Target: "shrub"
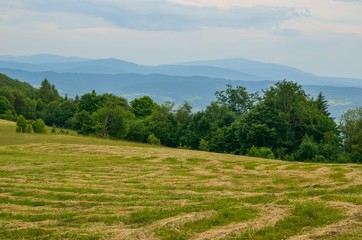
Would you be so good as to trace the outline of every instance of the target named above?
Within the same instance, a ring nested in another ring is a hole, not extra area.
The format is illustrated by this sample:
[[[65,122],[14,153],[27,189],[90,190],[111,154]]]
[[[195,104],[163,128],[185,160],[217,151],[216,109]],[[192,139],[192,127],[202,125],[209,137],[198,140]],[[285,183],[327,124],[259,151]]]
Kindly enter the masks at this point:
[[[17,119],[16,115],[15,117],[15,112],[13,110],[7,109],[9,110],[6,110],[4,114],[0,114],[0,118],[11,121],[16,121]]]
[[[249,149],[247,155],[251,156],[256,157],[262,158],[275,159],[275,156],[271,148],[265,147],[258,148],[254,146],[253,147]]]
[[[161,145],[160,139],[158,139],[153,133],[149,135],[148,138],[148,143],[150,144],[157,145]]]
[[[210,150],[209,145],[207,141],[203,139],[201,139],[199,143],[199,149],[203,151],[208,151]]]
[[[32,126],[33,132],[36,133],[44,133],[46,132],[45,125],[44,121],[42,119],[38,119],[34,121],[33,120]]]
[[[18,116],[16,123],[16,132],[19,132],[23,133],[27,132],[28,123],[24,117],[25,116],[22,115]]]
[[[303,140],[299,147],[299,148],[296,154],[296,160],[300,161],[311,160],[309,161],[314,160],[314,159],[318,151],[318,147],[316,143],[314,143],[307,135]]]

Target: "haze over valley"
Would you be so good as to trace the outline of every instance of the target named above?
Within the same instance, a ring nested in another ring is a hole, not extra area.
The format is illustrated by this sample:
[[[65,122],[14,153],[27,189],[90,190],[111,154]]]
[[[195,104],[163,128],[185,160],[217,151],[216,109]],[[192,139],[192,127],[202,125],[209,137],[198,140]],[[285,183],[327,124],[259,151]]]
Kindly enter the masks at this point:
[[[150,96],[160,103],[167,101],[171,101],[177,104],[187,101],[197,110],[204,109],[210,102],[215,100],[214,93],[225,88],[226,84],[245,86],[250,93],[257,92],[261,93],[275,82],[285,79],[303,85],[307,93],[317,97],[319,92],[323,92],[328,100],[332,116],[338,118],[345,110],[353,108],[362,104],[362,79],[320,76],[303,71],[299,69],[277,64],[259,62],[242,58],[204,61],[197,61],[154,66],[141,65],[117,59],[87,59],[75,57],[65,57],[47,54],[41,54],[23,57],[0,56],[0,72],[17,79],[28,82],[34,86],[40,86],[41,81],[46,78],[57,86],[61,94],[71,97],[95,90],[99,93],[111,93],[125,97],[131,100],[137,97]]]

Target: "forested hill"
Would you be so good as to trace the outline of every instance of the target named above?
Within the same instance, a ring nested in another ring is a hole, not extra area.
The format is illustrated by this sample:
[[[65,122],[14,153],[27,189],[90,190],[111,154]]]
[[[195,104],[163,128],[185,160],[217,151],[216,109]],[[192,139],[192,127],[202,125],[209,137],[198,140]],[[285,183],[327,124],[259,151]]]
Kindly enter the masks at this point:
[[[36,90],[33,86],[28,83],[13,79],[4,74],[0,73],[0,87],[10,87],[18,89],[25,92],[30,92],[35,93],[36,91]]]
[[[223,78],[212,78],[204,76],[181,76],[158,74],[152,74],[148,75],[132,73],[114,74],[69,73],[45,72],[32,72],[21,70],[0,68],[0,72],[4,72],[13,77],[27,82],[35,86],[40,86],[42,79],[47,78],[56,85],[58,90],[61,95],[67,95],[73,97],[96,89],[98,93],[111,93],[131,99],[146,95],[152,97],[156,102],[161,103],[168,100],[180,105],[186,100],[190,103],[194,110],[200,110],[205,109],[210,102],[215,100],[214,92],[223,88],[228,84],[235,86],[243,86],[250,92],[261,92],[277,82],[274,81],[227,80]],[[314,85],[302,85],[312,97],[317,97],[318,93],[322,91],[329,103],[329,110],[334,118],[338,118],[346,110],[362,105],[362,88],[354,87],[320,86]]]
[[[102,138],[125,139],[125,140],[208,151],[238,154],[246,154],[253,156],[302,161],[337,162],[362,162],[362,107],[353,109],[343,114],[339,127],[328,112],[328,104],[322,92],[316,98],[312,98],[303,90],[301,86],[293,82],[281,81],[276,83],[265,90],[263,96],[249,92],[242,86],[236,86],[228,85],[215,93],[216,101],[210,102],[204,111],[191,112],[191,106],[186,102],[177,107],[171,102],[159,104],[147,96],[136,98],[129,102],[125,98],[108,93],[98,94],[94,91],[73,98],[63,97],[59,94],[57,88],[47,80],[43,80],[39,90],[0,74],[0,117],[6,119],[17,121],[19,132],[42,132],[43,121],[50,126],[75,129],[79,134],[97,136]]]

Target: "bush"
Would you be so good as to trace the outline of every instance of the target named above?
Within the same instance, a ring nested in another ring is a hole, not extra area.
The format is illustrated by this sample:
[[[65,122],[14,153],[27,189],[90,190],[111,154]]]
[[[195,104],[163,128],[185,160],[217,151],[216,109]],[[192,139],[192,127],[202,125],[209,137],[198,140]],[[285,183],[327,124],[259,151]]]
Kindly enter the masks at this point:
[[[16,123],[16,132],[25,133],[27,132],[28,124],[27,120],[25,119],[23,115],[19,115],[21,116],[18,116]]]
[[[9,101],[5,96],[0,96],[0,114],[5,114],[7,110],[14,111],[14,109],[10,102]]]
[[[203,151],[208,151],[210,150],[209,145],[207,141],[203,139],[201,139],[199,143],[199,149]]]
[[[6,110],[4,114],[0,114],[0,118],[11,121],[16,121],[17,119],[13,110],[7,109],[9,110]]]
[[[258,148],[254,146],[248,150],[248,155],[250,156],[262,158],[275,159],[275,156],[271,148],[265,147]]]
[[[248,150],[247,153],[248,156],[257,157],[258,157],[259,153],[258,155],[259,152],[257,147],[254,146]]]
[[[296,160],[301,161],[307,161],[305,160],[313,161],[318,151],[318,147],[316,143],[314,143],[307,135],[303,140],[299,147],[299,148],[296,154]]]
[[[34,133],[44,133],[46,132],[45,125],[44,121],[42,119],[38,119],[34,121],[33,121],[32,125],[32,129]]]
[[[274,152],[275,152],[275,155],[277,159],[281,159],[285,160],[288,159],[287,149],[282,147],[279,147],[281,148],[277,148]]]
[[[149,135],[148,138],[148,143],[150,144],[157,145],[161,145],[160,139],[158,139],[153,133]]]

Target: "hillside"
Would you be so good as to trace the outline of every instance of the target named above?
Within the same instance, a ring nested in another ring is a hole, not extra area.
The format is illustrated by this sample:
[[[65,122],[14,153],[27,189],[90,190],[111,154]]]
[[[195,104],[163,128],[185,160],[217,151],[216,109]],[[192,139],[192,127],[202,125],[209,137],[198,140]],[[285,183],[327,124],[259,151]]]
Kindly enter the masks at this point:
[[[47,78],[58,87],[61,93],[73,97],[77,94],[81,95],[94,89],[99,93],[111,93],[123,96],[130,99],[146,95],[150,96],[158,102],[172,101],[178,104],[188,101],[193,107],[195,111],[204,109],[210,102],[215,100],[214,93],[225,88],[225,84],[240,85],[246,87],[249,92],[261,92],[277,81],[285,79],[296,82],[302,85],[315,97],[321,92],[325,94],[330,106],[329,110],[334,118],[338,118],[344,111],[362,105],[362,80],[349,78],[320,76],[291,67],[278,64],[260,62],[242,58],[199,61],[153,66],[142,65],[118,59],[87,59],[75,57],[67,57],[45,54],[14,57],[10,56],[0,56],[0,72],[17,79],[30,83],[34,86],[39,86],[42,79]]]
[[[0,172],[1,176],[0,211],[0,235],[2,239],[284,239],[361,239],[362,235],[362,169],[361,165],[345,164],[324,164],[287,162],[204,152],[165,148],[119,141],[104,140],[76,136],[56,135],[16,134],[14,123],[0,120]]]
[[[33,92],[34,90],[34,88],[28,83],[22,82],[18,80],[12,79],[5,75],[0,73],[0,87],[12,87],[17,89],[20,90],[27,92]]]
[[[131,99],[145,95],[150,96],[158,102],[172,101],[178,104],[188,101],[193,107],[195,111],[204,109],[211,101],[215,101],[214,92],[224,89],[227,84],[243,86],[251,93],[264,90],[276,82],[270,81],[253,81],[227,80],[223,78],[213,78],[202,76],[179,76],[159,74],[111,74],[71,73],[43,72],[33,72],[22,70],[0,68],[0,72],[5,73],[15,79],[20,79],[29,83],[34,86],[40,86],[41,81],[46,78],[56,85],[62,95],[67,94],[73,98],[76,94],[81,95],[94,89],[99,93],[113,93]],[[329,109],[333,117],[338,118],[345,111],[356,107],[362,105],[362,88],[350,87],[323,86],[313,85],[303,85],[308,93],[315,97],[319,92],[323,92],[330,105]]]

